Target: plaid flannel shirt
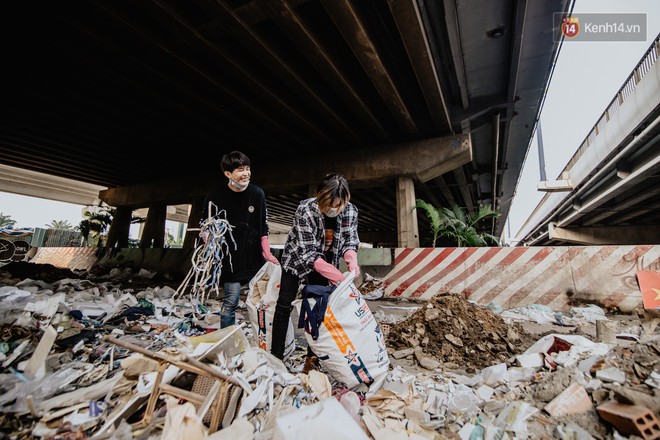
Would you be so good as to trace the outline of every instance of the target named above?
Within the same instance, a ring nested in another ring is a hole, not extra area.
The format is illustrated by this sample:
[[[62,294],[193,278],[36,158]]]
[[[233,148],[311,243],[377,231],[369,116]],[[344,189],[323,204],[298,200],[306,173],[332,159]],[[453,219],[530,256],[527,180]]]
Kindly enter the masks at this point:
[[[313,266],[316,259],[325,257],[323,250],[325,239],[323,216],[314,197],[301,201],[295,213],[293,224],[286,241],[281,260],[282,268],[303,278],[314,270]],[[357,231],[358,223],[358,208],[349,202],[337,217],[337,226],[331,247],[334,261],[328,262],[337,267],[346,250],[357,250],[359,245],[359,239]]]

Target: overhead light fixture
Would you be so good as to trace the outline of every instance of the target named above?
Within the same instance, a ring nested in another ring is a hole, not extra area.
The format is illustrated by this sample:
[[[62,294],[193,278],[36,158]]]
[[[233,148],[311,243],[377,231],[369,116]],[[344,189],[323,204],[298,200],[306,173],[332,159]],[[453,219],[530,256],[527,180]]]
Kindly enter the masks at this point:
[[[547,192],[554,192],[571,191],[574,187],[572,181],[570,180],[568,172],[564,171],[561,176],[561,179],[557,180],[547,180],[539,182],[537,188],[538,191]]]
[[[505,34],[506,28],[503,26],[501,26],[486,32],[486,35],[490,38],[494,38],[496,39],[501,37]]]
[[[630,163],[624,160],[620,160],[616,165],[616,174],[618,178],[623,180],[624,179],[628,177],[631,173],[631,168]]]

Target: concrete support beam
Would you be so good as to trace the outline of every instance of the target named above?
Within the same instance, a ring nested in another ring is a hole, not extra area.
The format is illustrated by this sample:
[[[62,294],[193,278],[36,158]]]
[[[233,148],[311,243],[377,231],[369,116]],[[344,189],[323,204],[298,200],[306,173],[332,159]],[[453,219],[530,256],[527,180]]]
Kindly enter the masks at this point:
[[[99,192],[107,188],[101,186],[80,182],[74,180],[32,171],[0,164],[0,191],[39,198],[64,202],[81,205],[91,205],[94,200],[99,198]]]
[[[638,226],[589,227],[577,228],[560,228],[551,223],[548,226],[549,239],[551,239],[584,245],[626,245],[649,244],[660,244],[660,225],[652,226],[648,225]]]
[[[196,240],[199,236],[200,221],[203,214],[203,205],[204,197],[199,196],[194,198],[193,198],[189,213],[186,233],[182,247],[185,248],[194,248]]]
[[[414,184],[412,178],[406,177],[399,177],[397,180],[397,190],[396,194],[397,208],[397,228],[398,246],[402,248],[414,248],[419,247],[419,238],[417,218],[417,213],[415,207],[415,195]]]
[[[108,232],[106,247],[110,248],[115,247],[124,248],[128,247],[128,243],[130,231],[132,213],[132,209],[122,206],[116,208],[110,228]]]
[[[401,199],[412,212],[415,200],[413,185],[414,179],[423,182],[436,178],[471,161],[472,155],[470,134],[456,135],[382,147],[358,150],[342,155],[332,154],[316,157],[312,162],[309,158],[261,165],[256,182],[269,195],[286,194],[296,191],[307,191],[313,196],[320,177],[331,172],[340,172],[349,180],[352,188],[380,185],[384,180],[397,179],[404,175],[410,191],[410,197],[405,196]],[[111,206],[137,210],[150,206],[150,217],[153,207],[193,203],[199,203],[211,188],[225,183],[219,172],[217,176],[171,179],[144,184],[108,189],[100,192],[99,198]],[[416,216],[414,212],[403,217],[414,216],[414,224],[409,218],[399,218],[399,230],[398,243],[419,243]],[[184,240],[184,247],[192,247],[198,234],[194,229],[199,227],[198,220],[201,216],[201,206],[193,206],[187,220],[190,231]],[[141,247],[150,247],[152,242],[160,236],[159,226],[154,226],[145,225],[141,243]],[[297,169],[296,173],[286,179],[282,178],[282,169]],[[187,221],[183,214],[180,221]]]
[[[150,248],[148,247],[161,248],[164,246],[165,226],[167,211],[167,205],[162,202],[154,202],[150,206],[140,243],[140,248]]]
[[[455,135],[375,148],[356,150],[342,154],[335,153],[316,157],[261,165],[254,181],[270,195],[287,194],[294,190],[307,190],[310,184],[316,185],[322,176],[332,172],[339,172],[347,178],[352,185],[378,185],[385,179],[392,179],[402,176],[410,176],[425,182],[470,162],[472,158],[471,139],[467,134]],[[152,183],[107,189],[100,192],[100,199],[111,206],[123,206],[145,207],[154,201],[162,201],[170,204],[189,203],[193,197],[203,196],[215,185],[222,184],[219,176],[202,178],[195,176],[178,179],[170,179]],[[283,180],[282,171],[294,168],[297,172]]]

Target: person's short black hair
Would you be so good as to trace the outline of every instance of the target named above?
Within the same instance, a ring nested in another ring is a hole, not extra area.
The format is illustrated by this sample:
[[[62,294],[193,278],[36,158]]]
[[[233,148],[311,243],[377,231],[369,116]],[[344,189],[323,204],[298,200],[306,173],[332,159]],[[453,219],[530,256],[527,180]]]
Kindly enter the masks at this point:
[[[221,167],[223,172],[227,171],[232,172],[239,167],[246,166],[250,167],[251,165],[250,159],[243,153],[239,151],[233,151],[224,155],[221,160]]]

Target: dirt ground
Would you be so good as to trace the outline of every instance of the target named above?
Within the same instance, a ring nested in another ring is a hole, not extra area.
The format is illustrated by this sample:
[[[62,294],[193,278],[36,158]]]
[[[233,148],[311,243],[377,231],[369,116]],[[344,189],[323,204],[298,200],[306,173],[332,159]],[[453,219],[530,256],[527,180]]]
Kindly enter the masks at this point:
[[[440,294],[424,304],[408,318],[391,326],[387,334],[387,346],[393,350],[420,347],[426,355],[434,357],[446,368],[465,374],[473,374],[484,368],[497,363],[504,362],[527,349],[538,338],[523,329],[520,323],[506,324],[502,318],[487,308],[473,304],[458,295],[448,294]]]

